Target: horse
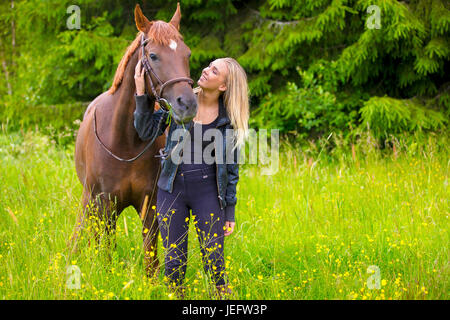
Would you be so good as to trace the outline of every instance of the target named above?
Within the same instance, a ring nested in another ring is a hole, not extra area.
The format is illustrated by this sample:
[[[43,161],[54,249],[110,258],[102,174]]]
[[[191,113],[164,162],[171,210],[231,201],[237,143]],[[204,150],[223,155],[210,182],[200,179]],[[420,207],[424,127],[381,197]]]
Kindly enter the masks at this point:
[[[101,227],[98,232],[93,232],[98,243],[99,235],[104,234],[109,239],[114,238],[117,219],[125,208],[133,206],[141,218],[146,274],[150,277],[156,273],[159,267],[157,248],[158,225],[155,210],[150,210],[156,203],[155,191],[160,169],[160,160],[154,156],[166,144],[163,134],[149,144],[139,138],[133,124],[135,105],[135,83],[134,78],[135,68],[139,60],[146,64],[145,87],[152,101],[161,103],[149,107],[155,107],[155,112],[162,107],[161,101],[170,104],[172,118],[178,123],[187,123],[197,114],[197,101],[192,89],[193,82],[189,77],[189,61],[190,51],[179,32],[181,15],[179,2],[177,8],[170,22],[148,20],[137,4],[134,13],[138,33],[136,38],[127,49],[117,68],[112,85],[108,91],[101,94],[92,101],[87,108],[77,133],[75,149],[75,164],[77,176],[83,186],[82,209],[78,216],[74,232],[70,240],[73,250],[77,250],[77,242],[89,219],[95,217]]]

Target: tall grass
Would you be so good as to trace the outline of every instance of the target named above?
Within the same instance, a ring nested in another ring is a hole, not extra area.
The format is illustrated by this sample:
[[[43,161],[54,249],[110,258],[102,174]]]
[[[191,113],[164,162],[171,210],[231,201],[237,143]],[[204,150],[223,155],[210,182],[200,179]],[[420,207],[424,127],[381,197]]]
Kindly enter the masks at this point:
[[[400,143],[395,152],[381,152],[363,140],[352,149],[335,153],[331,158],[320,152],[308,152],[284,145],[280,157],[280,169],[274,176],[262,176],[257,165],[241,166],[236,215],[236,230],[225,242],[226,269],[237,299],[448,299],[449,260],[448,251],[449,235],[448,150],[442,148],[433,140],[413,151]],[[63,149],[37,131],[15,133],[4,131],[0,135],[0,299],[174,299],[163,283],[163,269],[157,279],[149,280],[145,277],[140,220],[137,211],[127,208],[118,219],[117,245],[109,258],[105,248],[83,245],[79,253],[71,254],[66,246],[79,212],[82,188],[75,174],[72,144]],[[211,290],[201,265],[200,251],[193,227],[189,235],[189,261],[186,278],[187,299],[208,299]],[[80,289],[68,289],[67,284],[67,267],[71,265],[77,265],[82,272]],[[367,284],[369,266],[377,266],[380,271],[381,289],[370,289]],[[163,252],[159,249],[158,255],[163,262]]]

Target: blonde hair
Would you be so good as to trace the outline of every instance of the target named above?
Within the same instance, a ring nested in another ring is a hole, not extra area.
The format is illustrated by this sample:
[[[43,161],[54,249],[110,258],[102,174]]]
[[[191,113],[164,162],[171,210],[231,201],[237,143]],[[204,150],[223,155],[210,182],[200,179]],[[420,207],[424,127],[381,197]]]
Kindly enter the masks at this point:
[[[246,72],[242,67],[235,59],[227,57],[225,58],[217,59],[223,61],[227,65],[228,73],[225,84],[227,88],[223,95],[224,103],[233,128],[233,150],[237,147],[243,147],[248,136],[249,104],[249,98],[247,78]],[[201,92],[201,87],[194,88],[195,93]]]

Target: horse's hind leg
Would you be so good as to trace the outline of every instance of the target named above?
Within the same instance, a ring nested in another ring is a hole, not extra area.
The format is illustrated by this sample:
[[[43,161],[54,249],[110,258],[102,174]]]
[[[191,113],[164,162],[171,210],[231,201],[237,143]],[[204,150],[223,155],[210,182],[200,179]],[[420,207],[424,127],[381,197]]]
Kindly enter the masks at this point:
[[[93,198],[93,210],[88,212],[90,213],[89,220],[93,220],[92,229],[96,243],[100,245],[103,239],[105,241],[105,245],[108,250],[116,246],[116,225],[117,219],[120,213],[117,203],[117,198],[108,193],[102,193],[96,194]]]
[[[95,244],[100,245],[101,241],[105,240],[107,247],[109,247],[114,244],[115,246],[115,238],[116,222],[118,215],[116,201],[112,199],[111,195],[103,193],[94,194],[90,191],[84,188],[82,203],[82,209],[77,218],[77,222],[69,243],[72,248],[72,253],[77,250],[79,239],[82,238],[81,234],[86,234],[90,245],[93,238]]]
[[[155,210],[153,209],[154,203],[149,203],[149,197],[147,194],[144,199],[143,203],[139,211],[140,215],[143,225],[142,233],[143,239],[144,253],[144,259],[147,277],[151,278],[155,276],[156,278],[158,275],[159,267],[159,263],[157,255],[157,251],[158,235],[159,230]]]
[[[89,214],[88,209],[89,211],[89,203],[91,198],[90,195],[92,194],[85,189],[83,191],[82,206],[81,210],[78,215],[77,217],[77,221],[73,232],[71,237],[67,245],[70,247],[72,253],[76,252],[78,249],[78,242],[85,227]]]

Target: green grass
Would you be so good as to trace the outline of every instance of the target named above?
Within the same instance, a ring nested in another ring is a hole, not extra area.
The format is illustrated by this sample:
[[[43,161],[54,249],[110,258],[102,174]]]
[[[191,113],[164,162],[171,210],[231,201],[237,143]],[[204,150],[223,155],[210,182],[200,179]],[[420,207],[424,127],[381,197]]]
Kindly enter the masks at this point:
[[[324,154],[310,161],[300,150],[285,149],[280,156],[280,170],[274,176],[263,176],[256,165],[241,166],[236,215],[237,226],[234,234],[225,240],[225,252],[228,275],[238,299],[448,299],[449,285],[448,245],[449,241],[448,153],[431,144],[425,150],[411,153],[399,151],[397,157],[388,154],[382,157],[378,151],[362,155],[365,146],[358,146],[355,157],[344,153],[333,161],[325,161]],[[134,209],[127,208],[119,218],[116,248],[108,260],[106,249],[82,245],[80,254],[70,255],[66,245],[79,211],[82,189],[75,172],[72,146],[60,148],[38,132],[0,134],[0,299],[170,299],[169,293],[164,284],[162,268],[157,281],[146,280],[144,269],[140,219]],[[192,227],[189,242],[189,261],[186,278],[187,299],[208,299],[210,287],[201,267],[198,242]],[[80,290],[67,289],[67,266],[78,265],[82,273]],[[381,289],[368,289],[366,280],[372,275],[366,271],[371,264],[380,267]],[[162,262],[163,251],[159,250],[158,254]],[[125,231],[125,218],[128,236]]]

